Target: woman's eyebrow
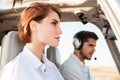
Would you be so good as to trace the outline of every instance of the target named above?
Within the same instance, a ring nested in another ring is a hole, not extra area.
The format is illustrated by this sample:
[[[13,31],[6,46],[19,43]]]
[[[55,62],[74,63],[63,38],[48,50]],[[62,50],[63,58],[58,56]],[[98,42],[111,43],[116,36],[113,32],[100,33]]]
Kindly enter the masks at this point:
[[[58,20],[54,19],[52,19],[54,22],[58,23]]]

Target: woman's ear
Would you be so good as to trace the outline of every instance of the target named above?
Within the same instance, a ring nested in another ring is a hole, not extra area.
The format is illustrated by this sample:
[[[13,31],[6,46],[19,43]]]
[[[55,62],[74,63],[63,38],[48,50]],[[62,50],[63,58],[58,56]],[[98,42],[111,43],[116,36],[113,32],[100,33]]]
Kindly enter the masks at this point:
[[[29,24],[30,26],[31,31],[36,31],[37,29],[37,22],[33,20],[31,20]]]

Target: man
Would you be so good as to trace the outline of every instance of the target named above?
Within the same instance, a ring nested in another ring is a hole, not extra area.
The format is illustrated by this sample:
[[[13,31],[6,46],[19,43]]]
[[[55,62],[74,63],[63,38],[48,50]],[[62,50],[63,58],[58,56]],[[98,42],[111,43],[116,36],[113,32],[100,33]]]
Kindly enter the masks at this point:
[[[89,70],[87,66],[85,66],[85,62],[86,58],[88,60],[90,60],[95,50],[96,44],[97,39],[98,39],[97,35],[93,32],[87,31],[81,31],[77,33],[74,35],[73,43],[74,49],[73,55],[72,53],[69,58],[60,66],[60,71],[65,79],[66,80],[89,80],[93,79],[91,78]]]

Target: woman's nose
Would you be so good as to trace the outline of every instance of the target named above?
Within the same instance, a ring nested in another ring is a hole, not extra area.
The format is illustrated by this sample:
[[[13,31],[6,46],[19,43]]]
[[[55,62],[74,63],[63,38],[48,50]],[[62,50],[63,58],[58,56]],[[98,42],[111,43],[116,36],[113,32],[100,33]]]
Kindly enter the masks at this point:
[[[59,25],[57,32],[60,34],[62,34],[62,30]]]

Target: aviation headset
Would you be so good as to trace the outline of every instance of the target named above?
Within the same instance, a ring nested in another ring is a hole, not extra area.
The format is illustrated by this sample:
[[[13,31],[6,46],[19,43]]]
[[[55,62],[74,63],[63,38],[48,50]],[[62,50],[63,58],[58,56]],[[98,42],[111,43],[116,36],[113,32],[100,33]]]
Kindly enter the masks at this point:
[[[77,32],[74,36],[73,41],[73,45],[76,50],[80,50],[81,49],[83,45],[86,40],[86,39],[90,38],[90,37],[95,39],[96,41],[98,39],[97,35],[93,32],[87,31],[79,31],[81,32]]]
[[[86,32],[82,31],[77,33],[74,35],[73,41],[73,45],[76,50],[80,50],[82,47],[83,46],[83,42],[82,37],[85,37],[82,35]]]
[[[83,44],[82,41],[77,38],[74,38],[73,40],[73,44],[74,48],[78,50],[81,49]]]

